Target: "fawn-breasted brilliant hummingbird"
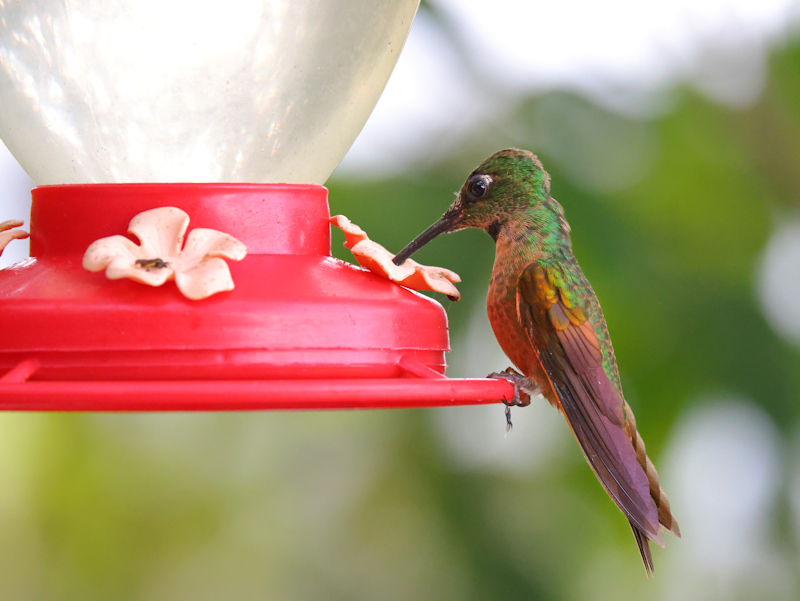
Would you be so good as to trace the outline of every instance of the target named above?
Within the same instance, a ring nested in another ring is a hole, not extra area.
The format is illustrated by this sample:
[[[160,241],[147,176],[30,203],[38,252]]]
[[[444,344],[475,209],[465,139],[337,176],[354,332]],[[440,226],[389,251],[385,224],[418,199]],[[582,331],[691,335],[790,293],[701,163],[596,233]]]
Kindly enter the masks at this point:
[[[560,204],[550,196],[550,178],[537,157],[525,150],[509,149],[496,152],[470,174],[452,205],[445,214],[394,257],[398,265],[438,235],[472,227],[484,229],[496,242],[496,254],[488,292],[487,307],[490,323],[501,348],[517,368],[492,376],[506,378],[514,384],[516,394],[507,404],[529,405],[531,395],[541,394],[564,415],[591,468],[610,497],[628,518],[648,576],[652,575],[653,565],[648,540],[664,546],[663,527],[680,537],[680,531],[636,427],[634,416],[623,395],[616,359],[599,302],[573,254],[569,227]]]

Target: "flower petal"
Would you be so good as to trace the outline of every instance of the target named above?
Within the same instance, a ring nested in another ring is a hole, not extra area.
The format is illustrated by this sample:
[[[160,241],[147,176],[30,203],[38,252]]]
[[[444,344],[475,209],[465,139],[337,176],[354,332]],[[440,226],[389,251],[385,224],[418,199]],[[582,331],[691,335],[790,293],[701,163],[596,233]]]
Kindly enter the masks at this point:
[[[417,264],[412,275],[399,283],[409,288],[416,290],[428,290],[442,293],[452,300],[460,300],[460,293],[452,282],[461,280],[456,274],[442,268],[425,266]],[[445,272],[456,278],[452,280],[444,274]]]
[[[357,243],[350,249],[358,263],[372,272],[382,276],[392,281],[399,283],[408,278],[413,276],[415,271],[412,265],[407,261],[399,267],[392,262],[394,256],[383,247],[374,241],[368,239]]]
[[[24,223],[17,220],[10,220],[5,222],[0,223],[0,256],[4,249],[9,242],[15,239],[24,239],[29,237],[29,232],[19,229],[9,229],[20,226]]]
[[[176,285],[185,296],[191,300],[198,300],[206,298],[219,292],[233,290],[234,284],[227,264],[222,258],[212,258],[201,262],[189,269],[176,272],[175,277]]]
[[[369,239],[366,233],[358,226],[354,224],[347,218],[343,215],[337,215],[330,218],[330,223],[340,228],[345,235],[346,241],[343,246],[346,248],[351,249],[358,243]]]
[[[97,240],[88,247],[84,255],[82,266],[89,271],[94,272],[101,271],[118,258],[131,264],[132,266],[137,259],[146,258],[141,247],[137,245],[126,237],[120,235],[116,235]]]
[[[189,216],[183,211],[175,207],[162,207],[138,213],[129,224],[128,231],[133,234],[139,239],[144,256],[148,258],[159,258],[166,261],[177,256],[181,249],[184,236],[189,224]]]
[[[245,245],[230,235],[216,230],[204,228],[195,228],[188,235],[184,249],[181,254],[181,262],[184,269],[189,269],[211,257],[222,257],[238,261],[246,256],[247,250]]]
[[[8,220],[0,223],[0,232],[2,232],[14,228],[20,227],[23,225],[23,221],[19,220]]]
[[[410,261],[415,270],[420,271],[424,271],[427,275],[436,279],[444,279],[452,283],[457,283],[461,282],[461,277],[456,273],[443,267],[430,266],[422,265],[412,260],[407,259],[406,262]]]

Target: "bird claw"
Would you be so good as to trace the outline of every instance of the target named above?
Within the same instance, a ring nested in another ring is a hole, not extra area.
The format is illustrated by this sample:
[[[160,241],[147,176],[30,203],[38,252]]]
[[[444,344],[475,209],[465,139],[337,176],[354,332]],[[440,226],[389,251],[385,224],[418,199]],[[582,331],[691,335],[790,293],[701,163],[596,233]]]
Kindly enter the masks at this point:
[[[503,402],[507,407],[514,406],[526,406],[530,404],[530,396],[537,394],[538,387],[534,385],[531,379],[521,374],[510,367],[502,372],[493,372],[488,375],[488,378],[505,380],[511,383],[514,387],[514,397],[510,400],[503,398]]]
[[[530,404],[530,396],[538,393],[538,388],[529,377],[523,375],[510,367],[502,372],[493,372],[487,376],[489,378],[506,380],[514,386],[514,397],[510,400],[503,398],[502,402],[505,404],[505,413],[507,424],[506,429],[506,433],[510,432],[513,427],[510,410],[511,406],[526,406]]]

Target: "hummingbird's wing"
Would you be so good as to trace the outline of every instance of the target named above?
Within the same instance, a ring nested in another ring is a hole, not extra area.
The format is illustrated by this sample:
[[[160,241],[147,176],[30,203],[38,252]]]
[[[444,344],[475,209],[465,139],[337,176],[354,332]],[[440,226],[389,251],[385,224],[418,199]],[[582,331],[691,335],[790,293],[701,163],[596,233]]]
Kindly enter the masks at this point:
[[[540,363],[558,397],[559,404],[591,467],[609,495],[629,519],[648,572],[653,571],[647,538],[663,546],[663,533],[659,524],[658,510],[652,498],[647,475],[641,465],[629,432],[626,428],[626,403],[604,369],[600,341],[583,308],[566,294],[563,274],[556,267],[534,262],[527,266],[520,276],[517,297],[518,316],[537,352]]]

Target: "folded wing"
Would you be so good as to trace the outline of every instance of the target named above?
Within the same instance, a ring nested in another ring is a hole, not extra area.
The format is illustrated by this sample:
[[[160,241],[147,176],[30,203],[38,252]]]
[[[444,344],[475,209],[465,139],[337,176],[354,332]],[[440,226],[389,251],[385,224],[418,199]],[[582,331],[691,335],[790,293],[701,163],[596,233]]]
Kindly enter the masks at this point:
[[[601,346],[594,325],[586,316],[587,307],[582,305],[574,295],[571,299],[564,285],[564,274],[537,262],[532,262],[523,272],[520,278],[517,297],[518,316],[538,354],[538,358],[558,398],[558,403],[595,474],[609,495],[629,519],[647,571],[652,572],[648,538],[663,547],[663,534],[659,522],[659,511],[651,493],[651,484],[637,452],[635,425],[623,398],[604,368]]]

